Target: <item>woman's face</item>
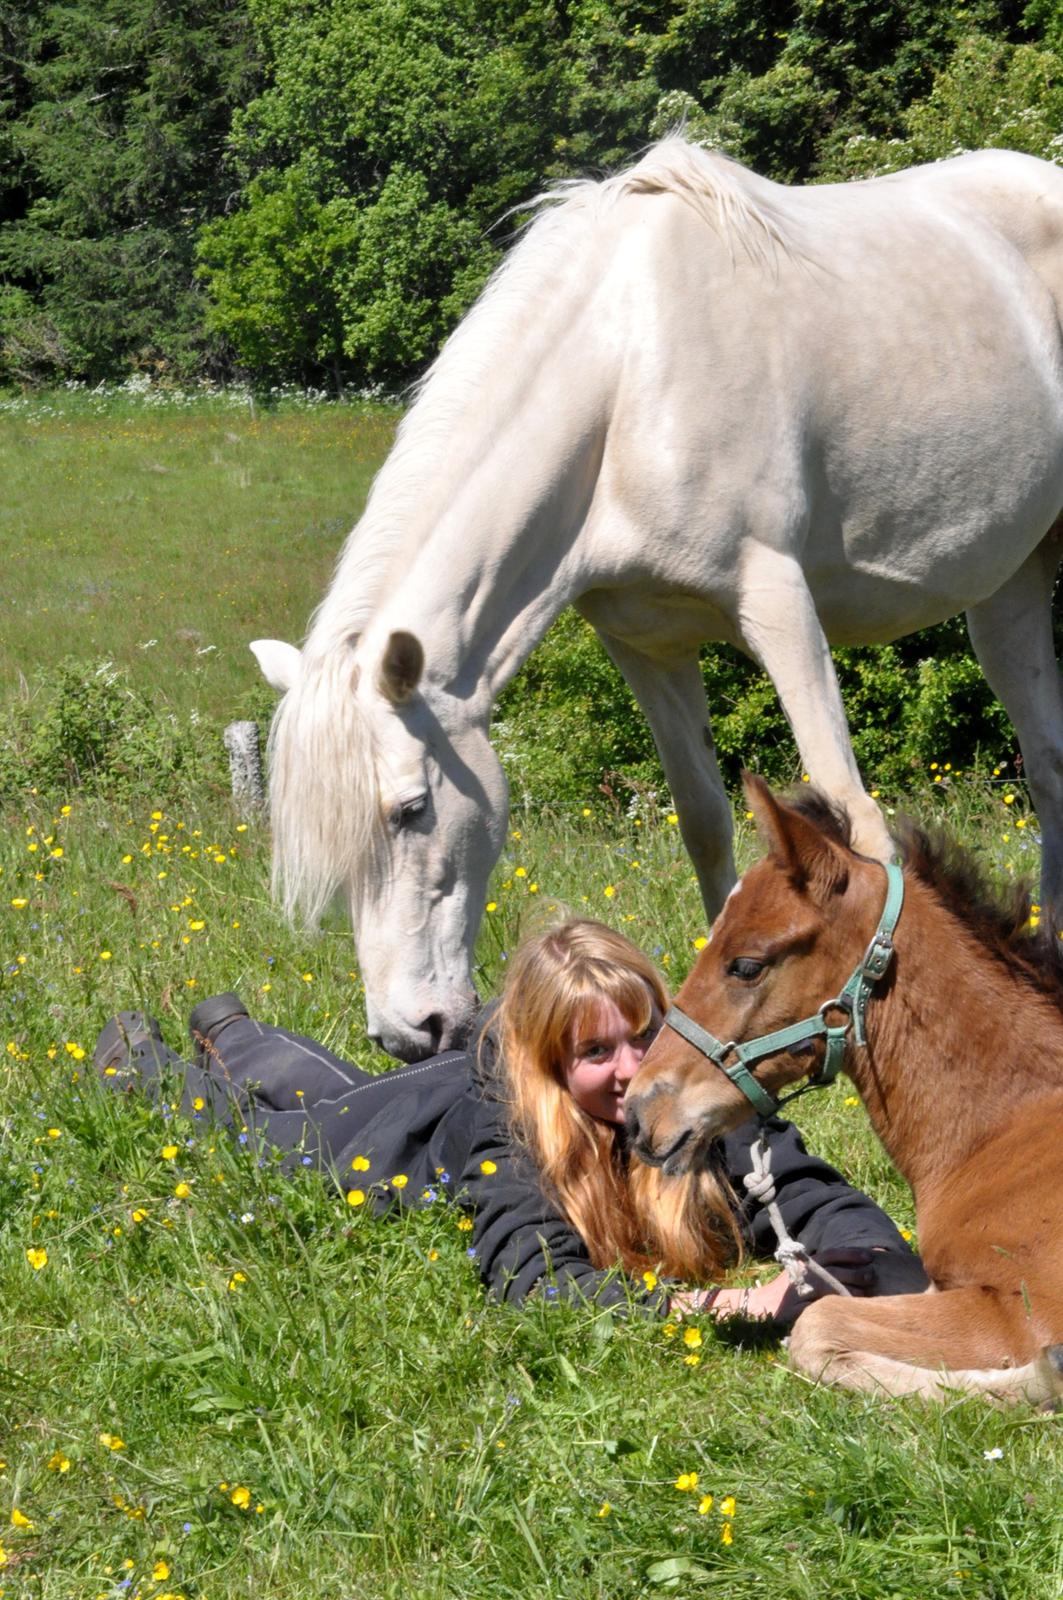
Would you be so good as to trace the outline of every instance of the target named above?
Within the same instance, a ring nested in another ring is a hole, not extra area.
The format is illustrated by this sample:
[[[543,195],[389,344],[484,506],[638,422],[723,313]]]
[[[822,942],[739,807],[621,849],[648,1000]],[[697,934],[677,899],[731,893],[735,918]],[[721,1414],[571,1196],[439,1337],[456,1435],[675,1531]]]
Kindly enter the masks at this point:
[[[602,1120],[618,1124],[624,1121],[623,1099],[628,1086],[661,1025],[661,1013],[654,1000],[649,1024],[638,1032],[612,1001],[603,998],[596,1007],[578,1019],[570,1037],[568,1049],[561,1063],[565,1082],[574,1100],[587,1113]]]

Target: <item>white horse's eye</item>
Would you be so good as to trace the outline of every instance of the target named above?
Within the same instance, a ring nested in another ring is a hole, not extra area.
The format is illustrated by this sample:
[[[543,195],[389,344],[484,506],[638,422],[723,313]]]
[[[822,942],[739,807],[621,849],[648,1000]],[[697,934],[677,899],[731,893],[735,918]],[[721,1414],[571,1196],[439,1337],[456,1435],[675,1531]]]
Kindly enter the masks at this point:
[[[426,812],[428,800],[427,795],[423,794],[397,804],[391,811],[389,819],[393,831],[398,832],[412,823]]]

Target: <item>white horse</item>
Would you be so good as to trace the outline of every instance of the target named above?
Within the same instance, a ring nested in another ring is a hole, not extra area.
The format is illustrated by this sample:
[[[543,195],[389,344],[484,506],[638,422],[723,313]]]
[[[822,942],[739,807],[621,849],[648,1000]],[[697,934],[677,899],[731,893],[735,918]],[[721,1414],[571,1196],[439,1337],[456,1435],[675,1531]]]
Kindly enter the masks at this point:
[[[733,883],[730,811],[716,766],[697,658],[702,640],[730,640],[772,677],[810,779],[849,809],[860,850],[886,858],[891,842],[855,767],[828,645],[887,641],[966,609],[974,649],[1016,726],[1043,832],[1044,897],[1063,911],[1063,697],[1051,639],[1050,608],[1063,489],[1063,172],[1027,156],[992,151],[855,184],[787,189],[672,137],[613,179],[568,185],[547,204],[439,356],[402,426],[301,651],[273,640],[253,645],[267,678],[285,691],[271,734],[275,885],[288,910],[315,918],[341,885],[350,901],[372,1032],[395,1055],[416,1059],[458,1037],[473,1008],[470,955],[506,824],[506,785],[488,736],[492,703],[563,608],[575,603],[626,677],[651,725],[710,919]]]

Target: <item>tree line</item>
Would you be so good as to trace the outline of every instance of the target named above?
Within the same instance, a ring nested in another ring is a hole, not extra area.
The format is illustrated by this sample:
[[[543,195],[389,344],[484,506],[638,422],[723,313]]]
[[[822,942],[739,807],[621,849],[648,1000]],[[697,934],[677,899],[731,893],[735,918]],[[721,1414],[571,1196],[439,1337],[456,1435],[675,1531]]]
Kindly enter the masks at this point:
[[[882,172],[961,149],[1000,144],[1063,160],[1063,8],[1058,0],[960,0],[507,0],[0,0],[0,384],[110,379],[138,370],[179,379],[242,376],[262,386],[283,382],[395,388],[417,374],[480,289],[501,255],[520,208],[548,182],[627,163],[650,139],[678,126],[782,181],[821,181]]]

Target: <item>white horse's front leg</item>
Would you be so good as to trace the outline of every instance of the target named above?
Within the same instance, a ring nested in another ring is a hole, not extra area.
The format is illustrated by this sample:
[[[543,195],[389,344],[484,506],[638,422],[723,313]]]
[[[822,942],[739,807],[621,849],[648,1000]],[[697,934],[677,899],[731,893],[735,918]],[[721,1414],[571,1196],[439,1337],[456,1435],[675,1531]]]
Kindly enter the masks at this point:
[[[625,677],[649,723],[676,808],[683,840],[696,872],[708,920],[711,924],[736,880],[732,846],[733,817],[717,765],[700,670],[696,658],[665,665],[613,638],[600,635],[604,646]]]
[[[1016,729],[1024,761],[1024,772],[1042,831],[1041,889],[1046,915],[1056,930],[1063,930],[1063,688],[1056,659],[1052,628],[1052,589],[1060,557],[1062,524],[1058,522],[1034,553],[992,597],[967,611],[969,637],[989,684],[1003,704]]]
[[[895,852],[882,813],[863,788],[853,755],[846,718],[829,648],[800,566],[793,556],[759,546],[743,565],[739,598],[739,623],[744,643],[772,680],[793,732],[804,768],[813,783],[846,808],[853,825],[854,849],[887,862]],[[755,765],[755,752],[749,752],[749,765]]]

